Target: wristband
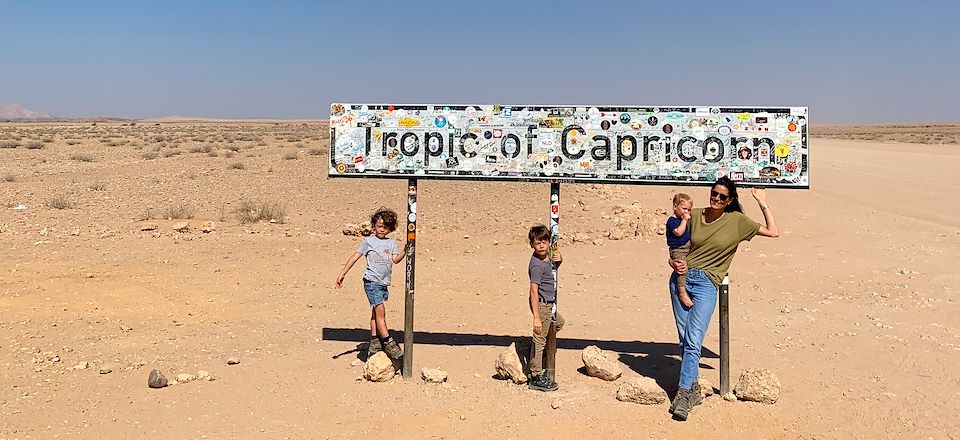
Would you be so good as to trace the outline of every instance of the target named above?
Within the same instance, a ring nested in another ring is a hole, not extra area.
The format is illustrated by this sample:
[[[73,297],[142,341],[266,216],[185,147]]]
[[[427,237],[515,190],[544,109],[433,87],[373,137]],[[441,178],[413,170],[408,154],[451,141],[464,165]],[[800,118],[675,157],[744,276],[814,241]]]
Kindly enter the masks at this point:
[[[763,211],[769,209],[769,206],[765,204],[764,205],[760,205],[761,211]]]

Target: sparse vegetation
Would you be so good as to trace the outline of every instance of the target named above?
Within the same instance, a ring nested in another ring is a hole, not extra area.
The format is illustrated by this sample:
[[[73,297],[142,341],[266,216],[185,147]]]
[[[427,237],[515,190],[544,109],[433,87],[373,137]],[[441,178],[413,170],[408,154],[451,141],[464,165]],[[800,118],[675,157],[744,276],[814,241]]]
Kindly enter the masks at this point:
[[[5,182],[11,182],[15,181],[16,177],[16,175],[11,173],[7,173],[2,176],[2,180]]]
[[[31,141],[26,143],[26,148],[29,149],[42,149],[44,146],[43,142],[37,141]]]
[[[171,157],[180,155],[182,153],[180,149],[175,149],[173,150],[168,150],[164,151],[163,156],[164,157]]]
[[[47,201],[46,205],[51,208],[60,210],[67,209],[71,209],[74,207],[74,203],[64,194],[59,194],[52,197]]]
[[[91,183],[87,188],[93,191],[105,191],[106,187],[106,183],[98,181]]]
[[[241,162],[234,162],[229,165],[229,169],[243,170],[245,167],[243,163]]]
[[[165,215],[168,219],[192,219],[194,215],[195,210],[193,206],[188,204],[183,203],[179,203],[174,205],[168,206],[166,210]]]
[[[158,153],[154,152],[146,152],[141,155],[141,157],[145,160],[150,160],[154,159],[158,157]]]
[[[282,156],[284,160],[295,160],[299,158],[298,154],[295,152],[289,152],[291,153],[287,153]]]
[[[323,154],[324,152],[324,150],[320,148],[312,148],[308,150],[308,154],[318,156]]]
[[[72,160],[83,162],[90,162],[94,161],[94,157],[92,155],[84,153],[75,153],[70,156],[71,161]]]
[[[272,203],[263,201],[257,202],[246,200],[242,200],[237,209],[237,217],[241,224],[247,224],[256,223],[260,221],[270,221],[276,223],[284,223],[286,214],[286,206],[279,203]]]
[[[21,146],[21,143],[17,141],[13,140],[3,140],[5,141],[0,141],[0,148],[17,148]]]

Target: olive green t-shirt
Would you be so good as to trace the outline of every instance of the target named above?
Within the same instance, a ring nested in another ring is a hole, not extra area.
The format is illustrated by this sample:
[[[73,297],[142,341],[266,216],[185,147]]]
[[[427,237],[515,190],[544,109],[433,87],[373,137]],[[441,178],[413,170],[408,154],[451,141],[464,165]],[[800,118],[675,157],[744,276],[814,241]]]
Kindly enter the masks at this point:
[[[726,212],[713,222],[708,224],[704,222],[702,215],[704,208],[698,208],[691,211],[691,249],[687,259],[688,267],[704,270],[715,285],[719,286],[723,278],[727,273],[740,242],[745,240],[749,241],[756,235],[761,225],[740,212]]]

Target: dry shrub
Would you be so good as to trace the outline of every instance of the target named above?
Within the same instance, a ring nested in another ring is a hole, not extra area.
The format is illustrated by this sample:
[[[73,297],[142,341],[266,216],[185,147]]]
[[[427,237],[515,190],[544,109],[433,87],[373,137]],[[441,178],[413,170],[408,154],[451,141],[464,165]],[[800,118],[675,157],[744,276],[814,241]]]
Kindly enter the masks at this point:
[[[145,160],[150,160],[154,159],[158,157],[158,153],[150,151],[152,152],[146,152],[141,155],[141,157]]]
[[[0,148],[8,149],[13,148],[17,148],[21,146],[21,143],[13,140],[3,140],[5,141],[0,141]]]
[[[326,151],[320,148],[312,148],[308,150],[308,154],[311,155],[317,156],[321,155]]]
[[[46,204],[48,207],[60,210],[66,209],[70,209],[74,207],[74,203],[64,194],[59,194],[52,197],[48,200]]]
[[[11,173],[7,173],[2,176],[2,180],[6,182],[11,182],[15,181],[16,177],[16,175]]]
[[[40,149],[44,147],[43,143],[39,141],[29,141],[31,142],[27,142],[26,147],[28,149]]]
[[[246,224],[255,223],[261,221],[271,221],[277,223],[284,223],[286,214],[286,206],[280,203],[273,203],[262,201],[258,203],[250,200],[242,200],[237,209],[237,217],[241,224]]]
[[[92,183],[88,186],[89,189],[93,191],[105,191],[106,187],[106,183],[97,181]]]
[[[180,155],[182,153],[180,149],[175,149],[173,150],[168,150],[164,151],[163,156],[164,157],[171,157]]]
[[[287,153],[283,155],[283,159],[286,160],[294,160],[298,159],[299,155],[295,152],[290,152],[292,153]]]
[[[94,160],[93,156],[85,153],[75,153],[70,156],[71,161],[72,160],[83,162],[90,162],[94,161]]]
[[[79,140],[73,139],[69,139],[65,141],[67,145],[72,146],[80,144],[82,142]]]
[[[241,170],[245,169],[245,167],[243,163],[239,162],[235,162],[229,165],[229,169],[234,169]]]
[[[165,212],[165,216],[169,219],[192,219],[194,215],[195,210],[193,206],[188,204],[182,203],[177,204],[168,206]]]

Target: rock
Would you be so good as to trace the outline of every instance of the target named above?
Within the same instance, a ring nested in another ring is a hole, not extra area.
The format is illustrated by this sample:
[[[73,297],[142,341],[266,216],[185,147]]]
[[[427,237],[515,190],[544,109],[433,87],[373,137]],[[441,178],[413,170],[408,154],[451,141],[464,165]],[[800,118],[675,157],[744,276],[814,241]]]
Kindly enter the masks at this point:
[[[178,232],[189,232],[190,228],[189,223],[187,222],[178,222],[173,225],[173,230],[174,230]]]
[[[89,368],[89,362],[85,361],[83,361],[72,367],[76,370],[84,370],[88,368]]]
[[[595,346],[592,345],[585,348],[582,352],[582,360],[589,376],[596,377],[608,381],[612,381],[618,379],[622,374],[622,368],[617,361],[610,359],[607,352]]]
[[[498,357],[495,362],[495,367],[498,377],[502,379],[510,379],[517,384],[525,383],[527,378],[523,371],[523,367],[516,350],[516,343],[511,343]]]
[[[112,372],[112,368],[104,366],[99,369],[99,374],[108,374]]]
[[[201,232],[206,233],[210,233],[214,231],[215,229],[215,225],[213,221],[206,221],[201,228]]]
[[[381,351],[376,353],[368,359],[364,368],[364,378],[373,382],[383,382],[391,380],[396,374],[396,368],[393,361],[388,357],[386,353]]]
[[[571,240],[573,243],[584,242],[588,242],[591,240],[590,236],[584,233],[578,232],[577,232],[572,235]]]
[[[667,399],[667,395],[665,391],[659,387],[654,379],[642,376],[627,379],[621,383],[616,395],[617,400],[647,405],[664,403]]]
[[[158,229],[158,225],[155,223],[145,223],[140,226],[140,230],[143,231],[153,231]]]
[[[437,369],[433,369],[423,368],[421,371],[421,376],[424,381],[430,383],[441,383],[446,381],[448,377],[448,372]]]
[[[76,227],[71,233],[72,236],[79,236],[81,231],[79,227]]]
[[[594,245],[596,246],[600,246],[603,244],[603,240],[602,238],[598,238],[592,241],[593,246]]]
[[[619,227],[613,227],[608,231],[607,236],[610,240],[622,240],[625,236],[624,231]]]
[[[556,399],[551,402],[551,408],[553,409],[557,409],[561,408],[562,404],[562,402],[560,399]]]
[[[777,401],[781,392],[781,384],[777,377],[770,371],[763,369],[746,370],[742,373],[733,391],[736,396],[739,400],[752,401],[768,404],[772,404]]]
[[[342,230],[343,235],[352,236],[369,236],[372,232],[372,230],[369,221],[366,221],[361,223],[357,224],[350,223],[345,225]]]
[[[240,363],[239,359],[233,358],[228,358],[226,362],[229,365],[235,365]]]
[[[666,231],[666,229],[665,225],[658,225],[656,230],[656,234],[659,235],[665,235]]]
[[[158,369],[153,369],[150,373],[148,379],[148,386],[151,388],[162,388],[168,385],[167,379]]]
[[[712,383],[708,381],[701,378],[698,382],[700,386],[701,399],[705,399],[710,396],[714,395],[715,393]]]
[[[197,377],[192,374],[186,373],[182,373],[177,376],[177,382],[180,383],[187,383],[197,379]]]
[[[205,370],[199,370],[197,375],[197,379],[200,380],[210,381],[214,380],[213,376],[207,371]]]

